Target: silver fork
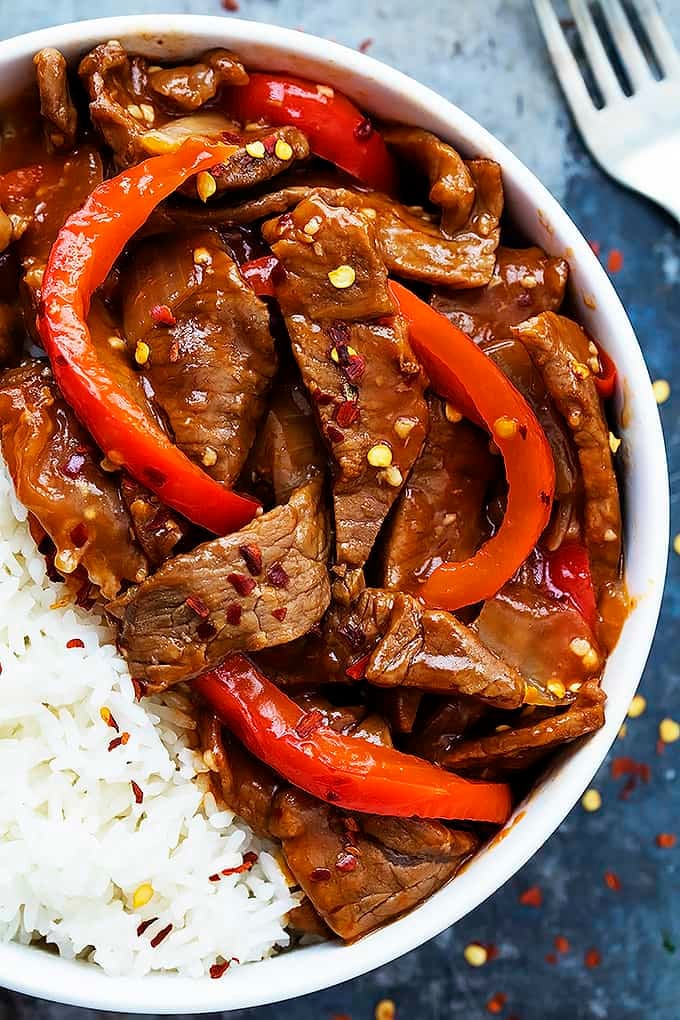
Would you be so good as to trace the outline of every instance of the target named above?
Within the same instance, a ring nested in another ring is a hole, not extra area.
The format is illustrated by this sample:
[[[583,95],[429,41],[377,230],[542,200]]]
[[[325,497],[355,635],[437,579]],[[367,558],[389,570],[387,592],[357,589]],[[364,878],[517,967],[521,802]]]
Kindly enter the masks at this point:
[[[609,59],[594,20],[588,0],[568,0],[585,55],[604,104],[599,110],[593,102],[550,0],[534,0],[535,8],[555,70],[576,122],[591,153],[605,171],[624,184],[658,202],[680,221],[680,56],[653,0],[633,0],[637,14],[663,76],[660,81],[655,79],[620,0],[600,0],[600,6],[613,44],[632,88],[632,96],[626,96]]]

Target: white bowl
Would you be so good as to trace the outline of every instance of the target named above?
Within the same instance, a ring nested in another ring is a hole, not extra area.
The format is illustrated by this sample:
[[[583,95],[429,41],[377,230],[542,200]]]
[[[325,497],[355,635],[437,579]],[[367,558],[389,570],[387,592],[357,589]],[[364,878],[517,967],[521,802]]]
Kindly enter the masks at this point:
[[[606,667],[603,685],[608,695],[605,726],[590,738],[563,753],[508,824],[503,838],[482,851],[461,875],[405,917],[349,946],[327,943],[238,968],[220,981],[162,976],[111,979],[94,965],[66,961],[32,947],[0,945],[0,985],[46,999],[120,1012],[193,1013],[250,1007],[287,999],[342,982],[373,969],[426,942],[478,906],[524,865],[560,824],[589,783],[616,736],[643,671],[653,637],[663,589],[668,543],[668,483],[663,437],[647,370],[632,328],[612,286],[585,239],[553,197],[515,156],[465,113],[424,86],[365,55],[310,35],[259,23],[208,16],[148,15],[94,20],[43,30],[0,43],[0,102],[9,98],[32,79],[32,55],[43,46],[55,46],[73,59],[100,41],[116,37],[131,49],[155,58],[183,58],[220,44],[234,49],[248,66],[296,73],[340,88],[371,113],[430,129],[469,155],[492,157],[502,165],[508,210],[530,240],[555,255],[565,255],[571,266],[571,288],[583,321],[616,362],[622,382],[617,399],[626,468],[624,482],[626,576],[634,607]]]

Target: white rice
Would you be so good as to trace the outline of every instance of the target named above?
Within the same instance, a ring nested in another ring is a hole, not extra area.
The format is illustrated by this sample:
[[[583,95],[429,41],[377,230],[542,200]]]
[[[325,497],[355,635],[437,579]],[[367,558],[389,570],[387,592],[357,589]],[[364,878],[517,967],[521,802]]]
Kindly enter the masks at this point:
[[[218,961],[254,961],[288,944],[284,917],[296,902],[274,857],[230,811],[219,810],[207,783],[206,766],[192,746],[191,721],[177,692],[138,705],[124,661],[116,652],[111,632],[101,617],[72,606],[53,607],[67,590],[46,578],[44,561],[28,532],[25,510],[16,500],[4,466],[0,463],[0,892],[0,940],[26,943],[43,938],[66,957],[85,956],[111,974],[142,975],[152,971],[173,971],[200,978]],[[245,851],[259,854],[252,871],[210,882],[209,876],[241,864]],[[129,741],[109,752],[108,744],[117,734],[101,717],[101,708],[108,708]],[[147,904],[134,910],[133,894],[148,882],[154,893]],[[150,941],[169,924],[173,929],[154,949]],[[135,804],[132,781],[143,791],[143,804]],[[136,933],[141,921],[157,918],[141,936]],[[70,639],[80,639],[85,647],[65,647]]]

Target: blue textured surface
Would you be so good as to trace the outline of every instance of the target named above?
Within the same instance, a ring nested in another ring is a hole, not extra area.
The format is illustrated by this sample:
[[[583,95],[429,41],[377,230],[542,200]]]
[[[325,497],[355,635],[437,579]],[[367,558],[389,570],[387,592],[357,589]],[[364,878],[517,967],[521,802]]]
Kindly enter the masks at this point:
[[[660,850],[653,841],[657,832],[680,832],[679,742],[656,756],[657,727],[661,718],[680,714],[677,624],[680,607],[680,558],[673,554],[660,627],[642,687],[650,705],[643,718],[629,722],[627,735],[613,751],[651,763],[652,779],[623,802],[606,764],[594,783],[603,795],[603,810],[591,815],[576,807],[548,845],[499,893],[453,929],[395,963],[354,982],[294,1002],[237,1014],[260,1020],[341,1020],[372,1020],[376,1003],[383,998],[395,1000],[398,1020],[482,1020],[490,1015],[485,1004],[496,993],[506,994],[505,1020],[678,1020],[680,1016],[680,930],[678,862],[680,849]],[[662,408],[674,490],[672,534],[680,532],[678,493],[680,485],[680,364],[674,350],[680,282],[680,230],[664,213],[613,184],[593,165],[571,127],[537,31],[529,0],[431,0],[421,5],[408,0],[241,0],[241,16],[301,28],[354,46],[373,38],[371,53],[436,88],[473,114],[513,148],[558,196],[587,237],[600,242],[604,262],[612,248],[624,252],[624,266],[613,279],[638,333],[653,378],[668,378],[674,392]],[[157,10],[220,14],[219,0],[124,0],[120,3],[79,0],[35,0],[22,6],[14,0],[0,0],[0,37],[83,17]],[[38,1002],[0,990],[0,1017],[68,1019],[96,1014]],[[476,971],[464,964],[463,949],[473,939],[498,946],[499,958]],[[660,5],[680,43],[680,0],[666,0]],[[556,935],[566,936],[572,949],[555,964],[547,961]],[[544,893],[539,909],[519,903],[520,893],[536,884]],[[602,954],[599,968],[585,968],[583,954],[593,946]],[[622,890],[614,892],[603,881],[607,870],[618,874]]]

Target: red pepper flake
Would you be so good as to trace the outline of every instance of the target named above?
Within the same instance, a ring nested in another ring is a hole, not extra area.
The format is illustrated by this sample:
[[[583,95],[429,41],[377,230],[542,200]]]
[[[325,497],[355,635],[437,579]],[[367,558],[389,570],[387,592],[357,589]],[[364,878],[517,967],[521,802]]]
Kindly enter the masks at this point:
[[[239,9],[239,0],[221,0],[221,5],[223,9],[229,12],[237,12]]]
[[[328,790],[325,797],[326,801],[330,803],[334,803],[340,800],[340,793],[334,790]]]
[[[254,576],[261,574],[262,568],[262,553],[260,548],[254,543],[239,546],[239,552],[243,559],[250,574]]]
[[[677,835],[670,833],[659,833],[655,839],[656,844],[659,848],[666,849],[670,849],[675,847],[677,843]]]
[[[221,875],[229,877],[228,876],[245,873],[251,870],[253,866],[257,861],[258,857],[256,853],[249,851],[243,854],[243,863],[233,868],[222,869]]]
[[[623,756],[613,759],[611,766],[611,775],[613,779],[617,779],[627,776],[628,778],[619,795],[621,799],[627,799],[637,786],[638,780],[648,783],[651,775],[651,770],[649,765],[636,761],[630,757]]]
[[[610,871],[604,872],[604,881],[607,887],[613,891],[618,892],[622,888],[620,880],[617,874]]]
[[[542,891],[537,885],[524,891],[519,897],[519,901],[522,905],[534,907],[541,907],[543,901],[542,896]]]
[[[136,678],[131,678],[131,682],[133,686],[135,701],[139,702],[146,694],[146,684],[143,680]]]
[[[139,785],[133,780],[131,780],[131,786],[134,796],[136,804],[141,805],[143,802],[144,796],[143,791]]]
[[[357,382],[363,377],[365,370],[365,359],[363,355],[360,354],[350,355],[349,362],[346,366],[343,366],[343,370],[351,382]]]
[[[84,648],[84,642],[79,638],[74,638],[67,641],[66,646],[67,649],[80,648]]]
[[[324,716],[320,710],[315,708],[304,714],[295,726],[295,732],[300,738],[304,739],[310,736],[320,728],[324,723]]]
[[[344,441],[344,433],[332,423],[328,423],[326,427],[326,433],[329,440],[333,443],[340,443]]]
[[[558,961],[558,958],[556,954],[551,952],[551,953],[546,954],[545,958],[545,962],[551,965],[556,965]]]
[[[348,852],[340,852],[337,857],[335,866],[337,871],[344,873],[350,873],[357,869],[358,863],[356,856]]]
[[[172,922],[160,931],[159,930],[158,934],[151,939],[150,944],[152,948],[157,948],[160,944],[170,933],[173,927]]]
[[[349,324],[343,320],[336,320],[326,327],[326,333],[332,341],[334,346],[338,349],[338,357],[342,360],[342,354],[340,350],[341,346],[347,347],[351,334],[351,330]]]
[[[350,426],[358,419],[360,413],[357,403],[353,401],[346,400],[337,406],[335,413],[335,419],[338,425],[343,428]]]
[[[521,423],[518,427],[518,431],[522,440],[526,440],[528,434],[528,430],[527,425]]]
[[[555,937],[554,944],[555,948],[559,953],[564,954],[568,953],[570,950],[570,944],[567,938],[563,935],[559,935]]]
[[[270,155],[274,154],[277,141],[278,140],[276,135],[270,135],[262,140],[266,153]]]
[[[61,467],[62,474],[73,479],[78,478],[86,462],[86,457],[80,452],[75,452],[67,459]]]
[[[127,745],[127,742],[128,744],[130,738],[130,734],[127,732],[123,732],[120,736],[121,741],[122,745]]]
[[[599,257],[601,249],[600,242],[595,240],[591,240],[588,242],[594,254]]]
[[[656,743],[656,752],[657,756],[663,755],[665,752],[665,745],[664,741],[659,738]]]
[[[106,707],[102,707],[100,710],[100,716],[107,726],[113,729],[118,733],[119,731],[119,727],[116,720],[109,709]]]
[[[365,118],[355,126],[353,131],[355,139],[359,141],[366,141],[373,135],[373,126],[369,118]]]
[[[108,751],[111,752],[121,746],[123,743],[122,735],[111,740],[108,746]]]
[[[226,607],[226,620],[229,625],[233,626],[237,626],[240,624],[242,613],[242,608],[238,603],[232,602]]]
[[[245,597],[251,594],[256,586],[256,582],[250,577],[241,573],[233,572],[228,574],[227,579],[241,596]]]
[[[272,616],[279,621],[282,622],[285,620],[287,613],[287,607],[283,606],[276,609],[272,610]]]
[[[487,1011],[492,1014],[500,1014],[504,1008],[507,1002],[507,995],[503,993],[497,993],[487,1002],[486,1007]]]
[[[483,945],[487,953],[487,963],[499,957],[500,953],[498,947],[492,943]]]
[[[199,595],[190,595],[185,601],[186,606],[202,619],[206,619],[210,616],[210,611],[208,607]]]
[[[612,273],[617,273],[623,268],[624,260],[622,252],[618,249],[612,249],[609,253],[607,263],[608,270]]]
[[[331,872],[328,868],[322,867],[317,867],[310,873],[310,879],[315,882],[324,882],[330,880],[331,876]]]
[[[215,979],[220,979],[224,974],[230,965],[231,961],[224,961],[221,963],[214,963],[209,969],[210,978]],[[222,0],[224,6],[227,0]],[[229,0],[229,2],[235,2],[235,0]],[[238,5],[234,8],[238,10]]]
[[[601,964],[601,954],[597,949],[591,948],[585,954],[584,958],[585,966],[589,968],[595,968]]]
[[[371,657],[371,653],[362,656],[344,670],[346,674],[350,679],[357,680],[364,678],[366,668]]]
[[[220,881],[221,877],[219,873],[215,873],[211,875],[210,875],[208,879],[211,882],[215,883]]]
[[[176,326],[176,319],[171,310],[167,305],[164,304],[154,305],[151,310],[151,318],[154,324],[168,326]]]
[[[358,47],[358,51],[365,54],[372,47],[374,43],[374,39],[369,37],[361,41]]]
[[[315,402],[321,406],[324,406],[330,403],[334,400],[333,394],[323,391],[320,388],[316,387],[312,390],[312,395]]]
[[[156,917],[152,917],[140,923],[136,930],[137,936],[141,937],[148,928],[159,919]]]
[[[290,578],[282,564],[280,562],[276,562],[267,569],[266,576],[270,584],[274,587],[280,589],[284,589],[288,588]]]

